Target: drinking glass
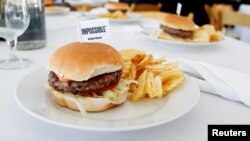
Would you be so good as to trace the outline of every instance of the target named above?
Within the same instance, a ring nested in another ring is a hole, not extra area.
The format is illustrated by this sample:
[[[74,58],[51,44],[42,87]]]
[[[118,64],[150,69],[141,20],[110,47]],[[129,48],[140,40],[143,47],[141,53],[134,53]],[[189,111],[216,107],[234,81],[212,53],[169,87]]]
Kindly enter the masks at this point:
[[[21,58],[19,58],[16,54],[15,49],[16,51],[17,37],[18,37],[24,33],[28,26],[30,21],[30,16],[28,12],[28,7],[26,1],[27,0],[2,0],[5,2],[4,5],[4,16],[5,24],[1,24],[0,27],[0,37],[4,38],[6,41],[10,49],[9,56],[9,58],[5,60],[0,60],[0,69],[7,69],[5,70],[14,69],[18,69],[26,67],[30,65],[31,61],[27,59]]]

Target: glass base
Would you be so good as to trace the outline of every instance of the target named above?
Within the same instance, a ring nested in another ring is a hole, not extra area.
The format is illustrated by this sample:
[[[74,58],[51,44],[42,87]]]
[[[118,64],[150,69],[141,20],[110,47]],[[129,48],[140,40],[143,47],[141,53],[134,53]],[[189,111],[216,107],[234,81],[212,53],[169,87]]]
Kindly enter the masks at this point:
[[[17,50],[31,50],[38,49],[42,48],[46,46],[46,40],[35,40],[33,41],[18,41],[17,44]]]
[[[21,58],[14,58],[16,59],[4,60],[0,60],[0,69],[5,70],[11,70],[24,68],[30,66],[32,63],[33,62],[27,59]]]

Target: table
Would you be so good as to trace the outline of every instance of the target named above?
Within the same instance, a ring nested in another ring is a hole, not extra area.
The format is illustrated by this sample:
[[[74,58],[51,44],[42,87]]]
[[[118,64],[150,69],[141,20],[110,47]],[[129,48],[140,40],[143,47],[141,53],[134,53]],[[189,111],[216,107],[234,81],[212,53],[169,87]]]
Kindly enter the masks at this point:
[[[143,15],[145,17],[153,19],[160,20],[165,16],[166,16],[166,13],[165,12],[157,11],[141,11],[137,12],[134,12],[134,13]]]
[[[16,141],[24,140],[28,141],[32,140],[41,141],[53,141],[58,140],[62,141],[81,140],[89,140],[94,141],[98,140],[117,141],[133,141],[140,140],[149,141],[153,140],[164,141],[168,140],[175,141],[198,141],[207,140],[207,124],[250,124],[250,108],[242,104],[224,99],[220,97],[204,93],[201,93],[200,101],[191,111],[180,118],[169,123],[156,127],[143,130],[124,132],[96,132],[84,131],[66,128],[46,123],[30,116],[21,109],[16,102],[14,97],[15,93],[15,88],[20,80],[27,74],[33,70],[46,65],[48,58],[55,49],[67,43],[78,40],[76,21],[81,15],[78,13],[70,13],[64,16],[47,17],[47,47],[38,50],[26,51],[18,51],[19,55],[33,60],[32,66],[21,70],[5,71],[0,70],[0,110],[1,114],[0,119],[0,131],[1,140]],[[217,46],[201,48],[183,48],[169,47],[146,40],[140,36],[123,30],[123,25],[119,25],[111,24],[112,36],[113,40],[112,45],[118,49],[127,48],[136,48],[145,50],[152,53],[161,55],[166,54],[170,57],[181,57],[193,60],[201,60],[213,64],[245,72],[250,73],[250,47],[249,45],[227,37],[224,42]],[[0,59],[6,57],[8,49],[4,43],[0,43]]]

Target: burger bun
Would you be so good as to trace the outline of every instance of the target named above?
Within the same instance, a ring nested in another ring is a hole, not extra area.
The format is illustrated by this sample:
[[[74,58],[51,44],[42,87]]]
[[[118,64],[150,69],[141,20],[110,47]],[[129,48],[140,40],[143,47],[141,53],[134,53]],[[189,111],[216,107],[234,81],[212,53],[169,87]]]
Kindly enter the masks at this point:
[[[110,2],[106,4],[105,7],[106,9],[111,10],[128,10],[129,9],[129,5],[127,3],[119,2]]]
[[[106,44],[102,43],[83,43],[75,42],[66,45],[56,50],[51,56],[48,63],[47,68],[48,70],[52,71],[58,75],[59,76],[64,78],[65,79],[76,81],[84,81],[101,74],[113,72],[121,69],[122,67],[122,59],[118,51],[114,49],[114,48]]]
[[[181,16],[173,14],[167,14],[161,21],[161,25],[166,26],[170,28],[175,29],[187,31],[193,31],[195,28],[195,23],[190,19],[189,19],[186,17]]]

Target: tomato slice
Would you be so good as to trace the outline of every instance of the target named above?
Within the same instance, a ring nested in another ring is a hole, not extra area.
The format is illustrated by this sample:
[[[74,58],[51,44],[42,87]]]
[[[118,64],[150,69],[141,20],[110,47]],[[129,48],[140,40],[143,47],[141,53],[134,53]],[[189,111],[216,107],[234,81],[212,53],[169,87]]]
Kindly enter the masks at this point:
[[[108,86],[101,88],[93,90],[90,90],[83,93],[86,93],[90,94],[93,93],[99,93],[107,90],[112,89],[118,85],[118,82],[117,82],[115,83],[114,83]]]

